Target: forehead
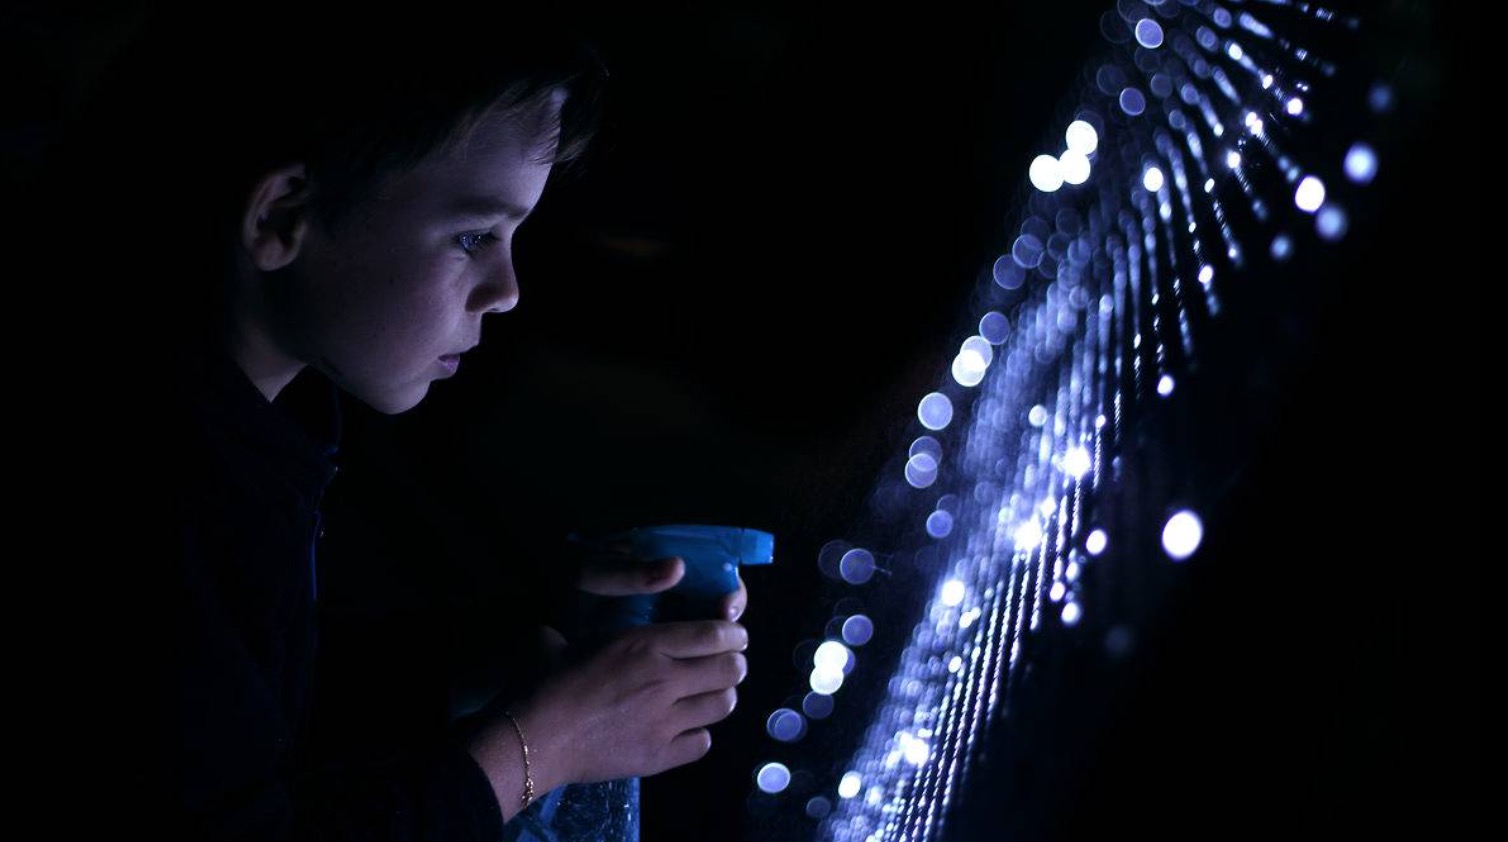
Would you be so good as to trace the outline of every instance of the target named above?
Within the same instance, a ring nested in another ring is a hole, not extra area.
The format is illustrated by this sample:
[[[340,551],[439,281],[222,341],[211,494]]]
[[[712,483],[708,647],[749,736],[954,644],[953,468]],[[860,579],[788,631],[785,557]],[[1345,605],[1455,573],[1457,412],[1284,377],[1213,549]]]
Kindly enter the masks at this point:
[[[539,199],[552,166],[555,143],[553,132],[556,105],[548,103],[523,108],[492,109],[484,113],[454,138],[405,172],[388,181],[380,196],[413,207],[426,207],[436,203],[449,202],[460,196],[483,196],[530,210]]]

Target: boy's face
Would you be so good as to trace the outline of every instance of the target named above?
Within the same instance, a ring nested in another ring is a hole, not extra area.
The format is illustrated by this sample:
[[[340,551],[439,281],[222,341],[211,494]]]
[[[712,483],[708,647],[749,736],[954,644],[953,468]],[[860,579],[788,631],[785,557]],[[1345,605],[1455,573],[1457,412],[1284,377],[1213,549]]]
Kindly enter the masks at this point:
[[[512,257],[513,233],[540,198],[550,172],[553,149],[540,141],[542,113],[491,113],[456,148],[431,155],[412,170],[391,178],[373,197],[356,206],[332,228],[312,223],[296,258],[288,268],[292,281],[272,332],[287,353],[322,372],[345,391],[383,413],[400,413],[420,403],[434,380],[454,375],[461,354],[480,342],[482,315],[512,309],[519,295]]]

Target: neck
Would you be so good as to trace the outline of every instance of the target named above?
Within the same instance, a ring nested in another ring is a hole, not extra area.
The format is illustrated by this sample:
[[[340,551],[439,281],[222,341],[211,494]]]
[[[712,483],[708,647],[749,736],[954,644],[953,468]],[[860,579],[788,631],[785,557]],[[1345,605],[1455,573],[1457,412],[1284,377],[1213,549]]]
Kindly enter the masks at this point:
[[[242,325],[236,325],[232,330],[227,343],[227,349],[233,359],[247,377],[270,403],[304,368],[304,363],[289,356],[276,347],[265,334]]]

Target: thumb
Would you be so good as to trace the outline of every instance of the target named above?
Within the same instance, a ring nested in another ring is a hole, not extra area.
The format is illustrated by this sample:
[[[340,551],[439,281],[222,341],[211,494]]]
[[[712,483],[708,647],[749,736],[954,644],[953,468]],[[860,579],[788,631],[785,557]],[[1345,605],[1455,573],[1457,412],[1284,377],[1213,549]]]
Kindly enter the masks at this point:
[[[684,574],[684,563],[678,556],[649,562],[629,561],[621,559],[589,559],[583,564],[578,584],[580,590],[600,596],[625,596],[657,593],[668,589],[676,584]]]

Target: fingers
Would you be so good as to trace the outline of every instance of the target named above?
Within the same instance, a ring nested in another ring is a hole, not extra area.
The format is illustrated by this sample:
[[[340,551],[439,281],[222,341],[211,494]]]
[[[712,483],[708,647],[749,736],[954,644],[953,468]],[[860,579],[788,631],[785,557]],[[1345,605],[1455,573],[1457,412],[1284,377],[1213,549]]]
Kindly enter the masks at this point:
[[[679,661],[683,676],[679,689],[683,699],[707,693],[731,688],[742,682],[747,674],[747,661],[743,653],[733,652],[687,660]]]
[[[705,726],[721,721],[731,714],[736,706],[737,696],[736,690],[732,688],[725,688],[720,690],[705,693],[679,700],[674,707],[677,718],[690,726]]]
[[[637,629],[636,633],[650,637],[655,650],[672,658],[687,659],[732,652],[740,652],[748,647],[748,633],[742,625],[726,621],[692,621],[658,624]]]
[[[684,576],[684,563],[679,557],[675,557],[647,562],[625,557],[595,557],[583,561],[577,588],[588,593],[603,596],[627,596],[661,592],[673,586]]]
[[[731,621],[737,621],[747,607],[748,595],[747,587],[739,575],[739,588],[735,592],[724,597],[722,603],[722,616]]]
[[[711,748],[711,733],[705,728],[697,728],[685,732],[672,739],[666,751],[667,769],[693,762],[705,756]]]

